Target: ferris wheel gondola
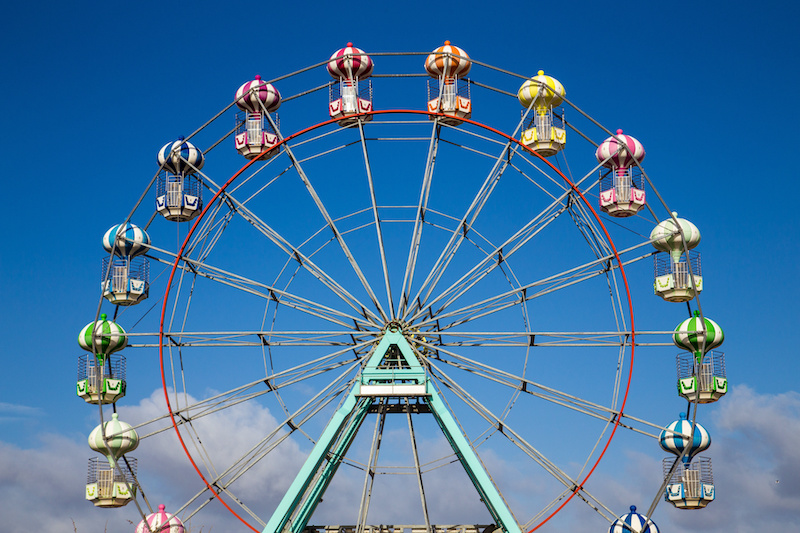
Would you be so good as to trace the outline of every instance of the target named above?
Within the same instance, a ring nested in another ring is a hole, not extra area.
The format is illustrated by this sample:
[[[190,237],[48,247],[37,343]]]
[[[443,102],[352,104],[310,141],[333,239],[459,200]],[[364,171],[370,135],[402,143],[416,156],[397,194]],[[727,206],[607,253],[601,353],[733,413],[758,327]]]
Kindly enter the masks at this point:
[[[427,111],[434,113],[442,113],[446,117],[440,117],[441,122],[451,125],[459,125],[462,118],[471,118],[472,108],[469,83],[465,83],[463,78],[469,73],[472,65],[468,55],[464,50],[445,41],[444,45],[437,48],[426,58],[425,67],[428,74],[433,80],[428,81],[428,98]]]
[[[360,48],[354,47],[352,43],[347,43],[346,47],[338,50],[331,55],[326,67],[328,72],[334,80],[334,84],[330,86],[329,101],[329,114],[331,118],[338,119],[338,125],[345,126],[357,123],[359,119],[363,121],[369,121],[372,117],[368,114],[373,110],[372,97],[372,85],[369,79],[374,69],[374,64],[371,58]],[[358,118],[344,118],[356,114],[365,114]]]

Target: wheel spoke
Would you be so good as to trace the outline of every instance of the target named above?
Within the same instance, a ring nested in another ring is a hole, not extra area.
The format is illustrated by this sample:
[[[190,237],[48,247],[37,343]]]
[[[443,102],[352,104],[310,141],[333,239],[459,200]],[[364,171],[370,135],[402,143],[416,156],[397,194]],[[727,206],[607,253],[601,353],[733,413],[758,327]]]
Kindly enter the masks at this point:
[[[462,217],[428,275],[421,285],[412,300],[420,300],[416,305],[417,309],[409,309],[403,317],[404,321],[408,319],[409,311],[414,312],[425,305],[432,292],[441,278],[481,211],[490,197],[508,165],[511,154],[511,141],[509,141],[496,159],[494,165],[476,194],[466,212]]]
[[[321,390],[298,409],[289,415],[271,431],[224,471],[213,479],[210,484],[221,490],[225,490],[255,465],[286,440],[296,431],[300,431],[301,427],[346,390],[352,386],[353,380],[343,381],[344,377],[351,373],[357,363],[351,365],[327,386]],[[182,511],[207,492],[208,487],[199,492],[185,504],[178,512]],[[210,500],[206,500],[190,513],[190,517],[201,510]],[[256,517],[262,525],[266,525],[261,519]],[[286,432],[281,435],[281,431]]]
[[[351,330],[331,331],[286,331],[264,330],[262,331],[225,331],[215,332],[165,331],[162,336],[168,341],[165,345],[175,347],[213,347],[238,348],[268,346],[272,347],[285,346],[319,346],[324,347],[347,346],[348,351],[366,346],[373,342],[376,334],[371,332],[355,333]],[[158,332],[131,332],[126,335],[134,342],[129,342],[128,347],[133,348],[147,348],[158,347]],[[154,338],[149,343],[146,338]]]
[[[457,317],[463,317],[444,326],[439,326],[442,331],[492,314],[590,279],[617,270],[619,266],[611,263],[615,256],[611,254],[579,266],[518,287],[476,303],[466,305],[458,309],[443,312],[434,318],[422,319],[414,324],[419,327],[423,328],[434,322]],[[625,262],[621,265],[626,266],[652,256],[656,252],[650,252]],[[644,243],[619,252],[620,256],[625,253],[650,243]],[[535,292],[530,289],[540,289]]]
[[[621,427],[654,438],[659,438],[656,434],[631,426],[633,422],[648,427],[652,430],[661,430],[662,426],[621,412],[617,409],[608,407],[602,405],[536,382],[530,379],[488,365],[433,344],[419,343],[436,350],[439,354],[445,353],[450,358],[427,356],[428,360],[439,362],[488,380],[497,384],[549,402],[605,422],[612,422],[619,418]],[[631,420],[623,424],[622,420]]]
[[[350,327],[353,323],[358,324],[362,327],[371,327],[373,322],[366,322],[362,317],[348,314],[280,289],[271,285],[255,281],[214,266],[205,261],[201,261],[183,257],[182,263],[177,266],[183,272],[188,272],[237,289],[255,296],[276,302],[345,327]],[[169,265],[173,262],[158,257],[150,256],[153,260]],[[164,250],[153,247],[153,249],[172,257],[177,257],[176,255]]]
[[[613,516],[613,511],[604,506],[601,501],[591,495],[588,491],[529,443],[505,421],[495,415],[479,402],[462,387],[452,380],[439,368],[432,362],[431,366],[435,371],[435,377],[479,415],[495,427],[497,431],[524,453],[530,457],[555,479],[565,486],[569,491],[573,491],[589,499],[592,503],[603,507]]]
[[[334,221],[308,178],[299,161],[295,156],[291,148],[287,142],[284,142],[283,146],[294,167],[322,216],[331,230],[362,286],[367,292],[373,304],[380,314],[382,319],[382,324],[388,320],[387,316],[375,294],[352,253],[343,238]]]
[[[327,355],[311,360],[305,361],[295,366],[279,371],[226,391],[196,402],[173,409],[172,414],[178,418],[177,423],[181,425],[188,420],[195,420],[267,394],[284,389],[326,373],[354,364],[354,359],[340,360],[336,359],[351,351],[362,349],[373,344],[373,340],[356,344],[352,347],[335,351]],[[173,428],[169,420],[170,414],[168,413],[133,426],[134,429],[147,428],[164,421],[165,425],[159,428],[151,429],[140,437],[143,439]],[[262,390],[252,391],[255,387],[266,387]],[[357,355],[355,361],[360,361],[363,355]]]
[[[438,121],[434,121],[432,128],[418,204],[415,216],[415,220],[406,268],[404,274],[399,311],[399,316],[405,316],[409,300],[409,295],[413,281],[423,228],[430,195],[433,173],[438,150],[440,126]]]
[[[433,316],[440,316],[445,309],[473,287],[508,259],[513,253],[543,230],[559,217],[567,208],[557,204],[552,204],[549,209],[542,213],[514,235],[503,244],[497,247],[480,262],[458,280],[434,298],[425,304],[425,308],[409,319],[409,322],[413,322],[427,313]],[[447,296],[451,296],[434,311],[433,306]],[[503,249],[508,246],[512,248],[506,253]],[[519,238],[520,242],[513,244]]]
[[[383,321],[310,259],[284,237],[228,192],[224,190],[220,195],[220,203],[229,202],[231,211],[240,216],[282,250],[289,257],[294,258],[297,263],[309,272],[352,308],[362,314],[367,319],[371,318],[379,323]],[[299,164],[294,157],[286,143],[284,147],[290,156],[296,169],[321,211],[328,225],[332,230],[347,256],[363,283],[366,283],[366,279],[347,248],[334,222],[330,217],[312,187]],[[214,181],[204,175],[204,179],[215,188],[211,190],[215,193],[221,188]],[[367,289],[370,296],[374,301],[374,294],[371,289]]]
[[[460,332],[434,330],[424,335],[437,339],[435,343],[417,341],[434,349],[441,347],[609,347],[630,346],[631,331],[572,332],[534,331],[506,332],[501,331],[491,332],[482,332],[478,331]],[[634,346],[674,346],[673,341],[662,341],[642,342],[640,338],[650,335],[662,337],[670,337],[675,331],[648,331],[636,330],[637,341]]]
[[[553,198],[552,202],[537,215],[505,241],[493,250],[481,261],[448,288],[443,291],[426,305],[426,309],[432,314],[437,316],[445,309],[512,256],[574,204],[571,189],[566,189],[561,195]],[[575,184],[577,188],[593,174],[596,169],[594,169]],[[452,294],[434,313],[432,308],[435,304]],[[413,322],[427,311],[421,309],[416,315],[410,318],[408,322]]]
[[[377,202],[373,180],[372,169],[370,163],[364,131],[363,122],[359,120],[358,125],[360,135],[365,166],[370,193],[373,214],[384,279],[386,292],[390,313],[390,317],[393,321],[396,317],[390,282],[383,237],[383,232],[380,217],[378,211]]]

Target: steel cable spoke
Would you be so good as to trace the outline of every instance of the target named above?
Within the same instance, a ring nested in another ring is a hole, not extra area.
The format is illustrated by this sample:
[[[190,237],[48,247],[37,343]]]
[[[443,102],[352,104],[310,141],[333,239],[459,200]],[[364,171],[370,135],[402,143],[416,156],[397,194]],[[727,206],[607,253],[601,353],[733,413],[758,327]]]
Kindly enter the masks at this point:
[[[342,384],[342,378],[352,371],[354,364],[332,382],[294,412],[290,414],[269,433],[258,442],[221,474],[214,479],[212,484],[220,490],[224,490],[232,484],[286,440],[296,431],[301,431],[302,425],[310,420],[325,407],[352,385],[352,379]],[[198,498],[208,491],[207,486],[185,503],[179,512],[185,509]],[[187,516],[192,516],[201,510],[210,500],[209,498]],[[282,431],[286,432],[275,441],[271,441]],[[307,414],[296,423],[295,419],[304,413]],[[229,475],[228,480],[223,484],[222,479]]]
[[[362,287],[366,290],[373,304],[381,315],[382,323],[387,321],[387,316],[354,256],[345,242],[343,237],[315,189],[308,178],[299,161],[295,156],[288,142],[285,142],[282,136],[269,115],[267,117],[283,143],[283,147],[293,164],[298,174],[318,209],[333,233],[352,268],[361,283]]]
[[[611,254],[584,264],[521,286],[475,303],[466,305],[461,308],[444,312],[437,316],[436,320],[451,318],[471,312],[479,313],[467,320],[455,321],[448,326],[449,328],[487,315],[481,311],[486,308],[493,309],[488,314],[502,310],[542,296],[586,280],[605,274],[609,271],[619,269],[618,265],[610,263],[616,257]],[[652,256],[656,252],[650,252],[641,256],[622,262],[623,267]],[[431,323],[433,319],[423,319],[414,324],[421,328]],[[643,243],[619,252],[619,256],[650,243]],[[534,293],[528,293],[529,289],[550,285],[548,287]],[[589,270],[601,266],[603,267],[596,270]]]
[[[418,308],[424,307],[428,299],[456,253],[470,229],[488,200],[507,167],[512,143],[509,141],[504,147],[501,153],[496,159],[494,165],[473,199],[470,205],[460,220],[447,243],[432,267],[429,273],[417,291],[412,301],[419,300]],[[402,318],[408,320],[409,311],[414,312],[409,309]],[[426,291],[424,297],[422,291]]]
[[[662,426],[625,413],[620,413],[618,409],[610,408],[514,374],[477,361],[471,358],[460,355],[450,350],[446,350],[437,345],[420,342],[418,343],[450,356],[453,360],[427,355],[427,359],[436,361],[483,378],[506,387],[581,413],[606,422],[610,422],[620,418],[620,426],[656,439],[657,435],[633,427],[621,422],[622,419],[627,419],[660,431]],[[543,392],[536,392],[537,389]]]
[[[440,126],[438,120],[433,122],[418,204],[415,215],[415,220],[403,282],[401,294],[401,300],[398,315],[404,318],[409,301],[409,295],[413,281],[420,244],[430,193],[434,168],[438,149]]]
[[[376,195],[373,180],[372,168],[370,163],[364,129],[363,122],[359,120],[358,125],[369,188],[378,244],[383,272],[384,279],[391,320],[395,320],[395,309],[391,289],[386,254],[384,246],[383,233],[380,217],[378,211]]]
[[[498,246],[481,261],[455,282],[427,304],[428,309],[451,293],[455,293],[433,314],[439,314],[481,280],[506,261],[562,214],[573,202],[565,202],[571,195],[571,189],[565,189],[564,193],[556,198],[537,215],[505,241]],[[576,187],[580,186],[594,171],[593,170],[576,183]],[[410,319],[411,323],[423,313],[419,313]],[[482,268],[483,272],[476,272]]]
[[[274,301],[345,327],[350,327],[352,322],[360,323],[366,327],[371,327],[373,322],[365,322],[362,317],[351,315],[294,294],[271,285],[253,280],[212,265],[205,261],[199,261],[185,257],[180,258],[184,264],[179,264],[177,268],[184,272],[189,272],[256,296]],[[149,258],[164,264],[172,264],[172,262],[156,256],[148,255]],[[151,247],[157,251],[174,258],[178,256],[162,249]],[[340,321],[335,317],[347,319],[347,321]],[[251,287],[264,290],[263,293]]]
[[[462,387],[433,363],[428,361],[435,373],[435,377],[451,390],[460,399],[487,422],[498,428],[498,432],[541,466],[546,471],[569,490],[575,493],[588,504],[590,499],[594,505],[602,506],[611,516],[614,512],[609,509],[577,482],[573,479],[523,438],[519,433],[481,404]]]
[[[220,195],[221,201],[230,201],[233,205],[232,210],[255,228],[283,251],[287,256],[292,257],[303,267],[351,307],[364,315],[367,320],[371,317],[381,323],[379,318],[354,297],[322,269],[307,257],[296,247],[243,204],[225,190]],[[284,143],[284,148],[293,160],[295,168],[304,180],[307,188],[311,186],[301,168],[292,155],[288,145]],[[324,216],[328,224],[332,229],[338,241],[343,245],[343,240],[330,216],[324,211]],[[344,244],[345,252],[352,264],[354,259]],[[221,188],[206,176],[207,181],[216,187],[214,193]],[[311,192],[316,202],[318,198],[312,187]],[[357,265],[353,265],[359,274],[360,270]],[[318,207],[324,210],[324,206],[318,203]],[[364,278],[362,273],[359,278]]]

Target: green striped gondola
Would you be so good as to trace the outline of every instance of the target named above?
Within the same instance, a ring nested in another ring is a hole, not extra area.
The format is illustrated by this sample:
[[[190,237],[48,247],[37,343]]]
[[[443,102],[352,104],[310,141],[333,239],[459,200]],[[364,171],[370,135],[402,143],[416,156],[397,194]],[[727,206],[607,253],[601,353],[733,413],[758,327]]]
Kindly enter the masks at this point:
[[[95,354],[101,364],[109,354],[122,349],[127,345],[127,338],[126,333],[123,328],[114,322],[107,320],[107,314],[101,314],[98,321],[87,324],[80,332],[78,338],[79,345],[84,349]]]
[[[694,353],[698,360],[702,359],[702,356],[709,351],[721,345],[724,340],[724,334],[722,328],[715,322],[708,318],[704,318],[705,324],[705,333],[698,310],[694,310],[694,316],[682,322],[676,327],[673,336],[673,341],[676,346],[683,349]]]

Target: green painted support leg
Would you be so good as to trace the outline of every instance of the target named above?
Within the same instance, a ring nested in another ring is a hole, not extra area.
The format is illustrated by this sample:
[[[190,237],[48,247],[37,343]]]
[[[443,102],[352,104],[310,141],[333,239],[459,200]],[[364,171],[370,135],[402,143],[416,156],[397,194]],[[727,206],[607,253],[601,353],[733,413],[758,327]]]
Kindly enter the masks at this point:
[[[336,472],[375,399],[391,397],[421,397],[427,402],[437,422],[494,520],[504,533],[521,533],[520,528],[502,497],[474,451],[430,381],[427,371],[404,336],[399,331],[389,330],[383,336],[366,363],[357,382],[331,420],[262,533],[302,533]]]
[[[301,533],[305,528],[313,513],[323,496],[362,424],[370,407],[373,402],[373,398],[359,398],[348,423],[329,455],[327,462],[317,477],[300,509],[291,524],[291,532],[296,533]]]
[[[372,399],[368,398],[363,402],[351,391],[343,403],[333,416],[314,448],[265,527],[262,533],[279,533],[292,530],[290,520],[316,476],[319,484],[319,478],[316,474],[320,469],[335,441],[342,431],[354,410],[363,403],[371,404]],[[357,430],[357,426],[349,439],[351,440]],[[363,408],[364,415],[369,406]],[[323,491],[317,491],[320,498]]]
[[[442,400],[429,382],[428,386],[430,393],[428,400],[432,412],[444,434],[479,494],[487,509],[500,528],[506,533],[521,533],[519,526],[502,497],[477,456]]]

